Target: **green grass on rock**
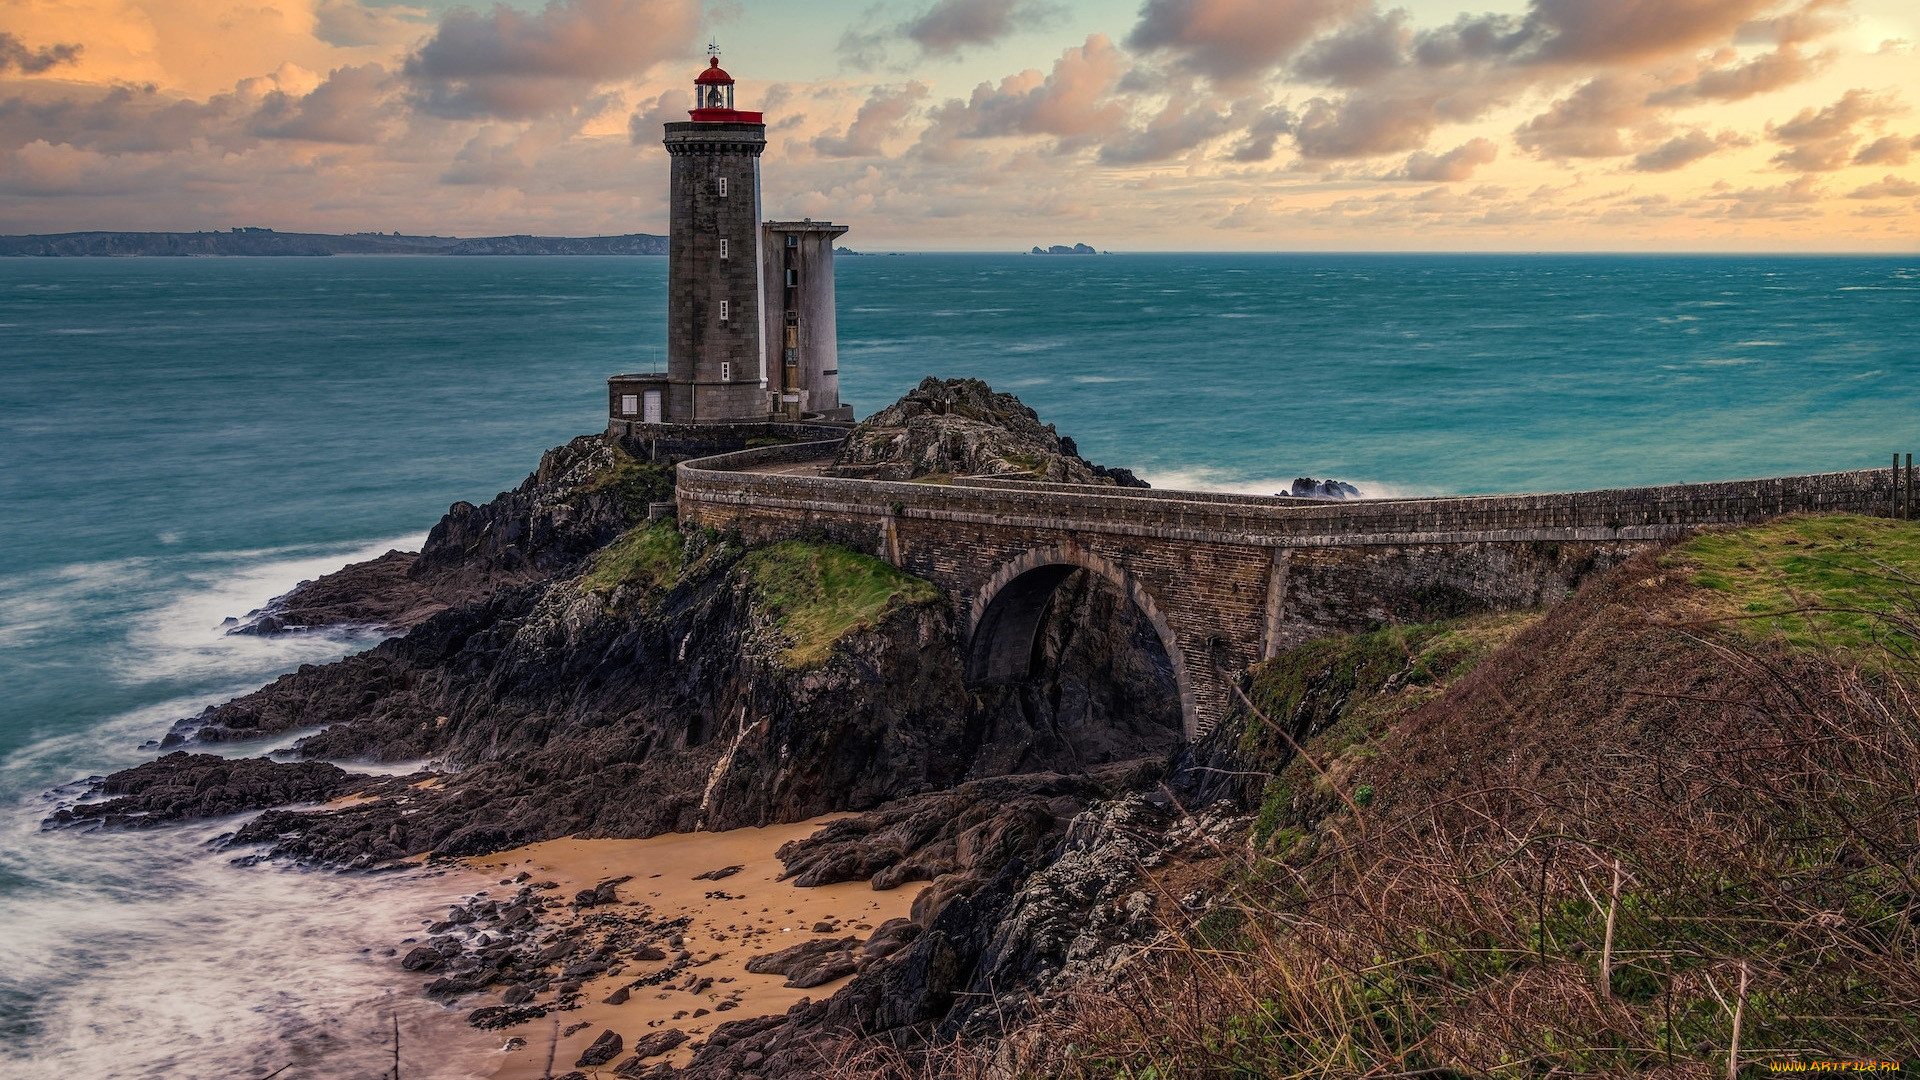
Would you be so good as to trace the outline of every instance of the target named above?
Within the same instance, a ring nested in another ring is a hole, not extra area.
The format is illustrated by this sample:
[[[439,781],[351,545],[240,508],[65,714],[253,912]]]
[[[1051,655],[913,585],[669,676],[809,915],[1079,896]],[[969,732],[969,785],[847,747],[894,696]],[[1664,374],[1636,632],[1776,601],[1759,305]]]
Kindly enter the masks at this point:
[[[750,553],[743,562],[743,570],[763,601],[777,614],[778,626],[791,642],[781,657],[791,669],[803,669],[825,663],[840,640],[852,632],[874,626],[896,610],[933,601],[941,595],[933,584],[907,574],[880,559],[831,544],[795,540],[783,542]]]
[[[678,578],[683,562],[684,538],[670,518],[630,529],[594,554],[590,567],[580,580],[583,590],[599,594],[609,594],[624,584],[631,584],[646,592],[667,588]]]

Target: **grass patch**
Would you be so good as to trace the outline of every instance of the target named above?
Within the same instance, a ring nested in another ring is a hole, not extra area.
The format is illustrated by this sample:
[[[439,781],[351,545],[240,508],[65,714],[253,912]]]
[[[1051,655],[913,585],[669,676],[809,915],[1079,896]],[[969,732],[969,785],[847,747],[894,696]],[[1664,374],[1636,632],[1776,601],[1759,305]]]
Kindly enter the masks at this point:
[[[650,503],[672,501],[674,488],[673,466],[646,464],[622,456],[612,467],[599,473],[578,489],[578,496],[611,495],[619,502],[621,512],[631,525],[646,520]]]
[[[819,665],[831,656],[834,646],[847,634],[876,625],[896,609],[931,602],[941,595],[933,584],[905,573],[879,559],[831,544],[803,541],[787,541],[752,552],[743,560],[744,572],[764,602],[776,613],[779,627],[791,643],[781,656],[784,663],[796,670]]]
[[[664,589],[676,580],[683,565],[684,539],[672,520],[663,520],[649,525],[632,528],[594,554],[591,564],[580,580],[582,587],[590,593],[609,594],[622,585],[632,584],[647,592]]]
[[[1794,646],[1859,651],[1884,645],[1909,654],[1915,645],[1912,623],[1900,620],[1899,611],[1911,612],[1920,593],[1920,524],[1852,515],[1791,516],[1756,526],[1702,533],[1667,554],[1665,564],[1691,571],[1692,583],[1714,593],[1719,615],[1737,619],[1750,635],[1779,636]]]

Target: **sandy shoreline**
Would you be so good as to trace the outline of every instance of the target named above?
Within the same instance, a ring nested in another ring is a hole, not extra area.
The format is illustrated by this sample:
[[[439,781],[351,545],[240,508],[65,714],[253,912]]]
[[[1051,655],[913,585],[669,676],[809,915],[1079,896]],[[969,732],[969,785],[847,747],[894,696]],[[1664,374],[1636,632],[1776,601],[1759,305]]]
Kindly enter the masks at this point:
[[[556,884],[541,894],[560,904],[606,881],[623,877],[614,905],[554,910],[542,918],[542,932],[577,930],[584,939],[611,926],[652,925],[684,917],[686,925],[666,932],[655,945],[666,955],[650,961],[624,951],[610,970],[581,979],[580,1006],[497,1030],[474,1029],[465,1019],[474,1009],[502,1003],[502,986],[464,997],[430,1028],[424,1053],[472,1060],[476,1051],[490,1050],[491,1056],[475,1075],[505,1080],[536,1080],[549,1074],[562,1077],[605,1030],[620,1034],[624,1048],[611,1061],[585,1072],[609,1077],[643,1037],[677,1029],[689,1037],[670,1052],[645,1059],[685,1064],[698,1044],[721,1023],[783,1012],[801,999],[829,997],[850,975],[807,989],[786,986],[786,975],[748,973],[747,959],[812,940],[866,939],[882,922],[907,915],[919,888],[914,885],[880,893],[863,881],[803,889],[778,880],[783,866],[773,853],[785,842],[805,838],[839,814],[794,824],[711,833],[668,834],[640,840],[560,839],[466,860],[462,866],[492,898],[508,898],[519,887],[496,884],[526,873],[530,882]],[[672,966],[682,950],[688,954],[675,976],[647,986],[646,978]],[[622,986],[631,988],[619,1004],[606,1003]],[[697,876],[739,867],[717,880]]]

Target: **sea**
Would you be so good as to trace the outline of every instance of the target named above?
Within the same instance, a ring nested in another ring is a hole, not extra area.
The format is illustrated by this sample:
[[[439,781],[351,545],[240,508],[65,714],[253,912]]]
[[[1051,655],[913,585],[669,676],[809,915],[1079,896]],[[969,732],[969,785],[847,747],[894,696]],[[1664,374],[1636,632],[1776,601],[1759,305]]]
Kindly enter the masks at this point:
[[[234,637],[222,626],[306,579],[392,548],[412,549],[453,500],[482,501],[519,483],[546,448],[603,427],[606,375],[664,367],[664,258],[337,257],[304,259],[0,259],[0,1077],[287,1077],[376,1077],[390,1065],[390,1026],[439,1022],[381,953],[459,891],[429,873],[371,877],[240,862],[217,843],[241,818],[132,833],[42,829],[41,821],[103,774],[150,759],[169,724],[305,663],[323,663],[373,643],[353,636]],[[1885,466],[1894,452],[1920,452],[1920,257],[1528,255],[903,255],[842,256],[837,267],[841,392],[864,415],[931,375],[975,377],[1017,395],[1097,462],[1129,467],[1156,485],[1271,493],[1302,477],[1348,481],[1368,496],[1570,490]],[[483,1075],[485,1055],[407,1061],[407,1077]],[[287,745],[285,737],[219,752],[258,755]]]

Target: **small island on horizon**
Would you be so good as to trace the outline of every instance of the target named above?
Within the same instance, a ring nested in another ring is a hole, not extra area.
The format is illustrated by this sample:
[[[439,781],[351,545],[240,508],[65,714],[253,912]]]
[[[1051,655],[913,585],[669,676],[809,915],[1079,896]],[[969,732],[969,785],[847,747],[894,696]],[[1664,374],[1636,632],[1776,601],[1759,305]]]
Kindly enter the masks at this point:
[[[1038,245],[1031,248],[1030,254],[1037,255],[1084,255],[1111,254],[1111,252],[1102,252],[1084,243],[1076,243],[1070,246],[1066,245],[1054,245],[1044,248]]]

